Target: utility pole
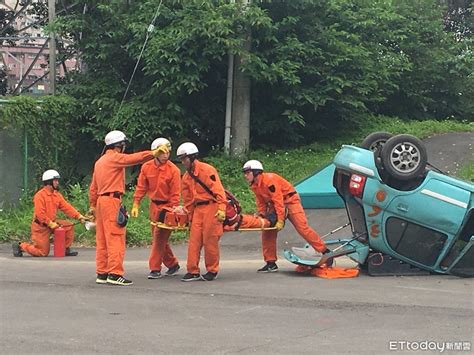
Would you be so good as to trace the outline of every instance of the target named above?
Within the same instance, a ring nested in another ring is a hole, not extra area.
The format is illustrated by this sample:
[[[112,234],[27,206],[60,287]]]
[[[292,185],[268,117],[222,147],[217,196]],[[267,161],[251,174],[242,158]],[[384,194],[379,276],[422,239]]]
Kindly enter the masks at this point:
[[[229,155],[230,153],[231,138],[232,118],[232,110],[233,92],[233,88],[234,82],[233,84],[234,74],[234,55],[229,49],[228,54],[228,67],[227,80],[226,103],[225,123],[224,142],[224,150],[225,154]],[[235,0],[230,0],[230,3],[235,3]]]
[[[55,89],[56,67],[56,36],[54,31],[50,31],[49,52],[49,61],[50,71],[49,75],[50,79],[50,94],[55,95]],[[55,18],[55,0],[48,0],[48,16],[50,26],[54,22]]]
[[[235,55],[234,70],[233,93],[232,115],[231,140],[230,155],[244,157],[248,152],[250,144],[250,122],[251,80],[241,69],[242,65],[245,60],[245,52],[250,52],[251,46],[251,28],[249,27],[244,30],[243,36],[245,36],[244,43],[244,55]],[[250,4],[251,0],[240,0],[242,11],[245,11]]]

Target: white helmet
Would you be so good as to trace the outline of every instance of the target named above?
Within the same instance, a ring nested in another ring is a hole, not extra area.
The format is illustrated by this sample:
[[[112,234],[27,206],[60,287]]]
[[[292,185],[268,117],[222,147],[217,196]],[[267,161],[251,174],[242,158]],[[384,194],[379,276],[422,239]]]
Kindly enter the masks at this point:
[[[151,150],[154,150],[159,147],[163,145],[165,145],[169,148],[167,149],[171,149],[171,144],[169,140],[165,138],[158,138],[154,140],[151,145]]]
[[[251,170],[264,171],[263,166],[261,162],[257,160],[249,160],[244,164],[242,169],[244,173],[245,172]]]
[[[126,137],[124,133],[120,131],[116,130],[112,130],[114,131],[110,131],[105,137],[105,145],[108,146],[119,143],[124,142],[126,139]]]
[[[199,153],[199,151],[197,147],[194,143],[190,142],[185,142],[180,145],[177,150],[177,156],[179,159],[184,157],[189,156],[195,155]]]
[[[55,179],[59,179],[60,177],[59,173],[55,170],[53,170],[52,169],[44,172],[42,176],[42,180],[43,182]]]

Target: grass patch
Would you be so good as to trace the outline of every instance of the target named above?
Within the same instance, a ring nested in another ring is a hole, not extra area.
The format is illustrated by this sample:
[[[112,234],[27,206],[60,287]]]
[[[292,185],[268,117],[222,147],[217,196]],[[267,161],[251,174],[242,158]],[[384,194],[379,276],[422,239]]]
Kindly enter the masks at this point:
[[[410,134],[423,138],[436,134],[459,131],[474,131],[474,124],[465,122],[428,120],[424,121],[403,121],[396,118],[378,117],[371,117],[359,123],[358,127],[352,127],[344,131],[340,131],[333,137],[318,141],[308,145],[294,149],[277,150],[263,149],[252,151],[249,158],[261,160],[266,171],[272,171],[281,175],[294,184],[332,161],[333,157],[342,144],[358,144],[369,134],[376,131],[384,131],[394,134]],[[250,212],[255,210],[254,197],[240,170],[246,159],[232,159],[225,156],[220,152],[214,152],[203,160],[212,164],[217,168],[225,188],[233,192],[241,203],[244,211]],[[19,202],[15,208],[0,212],[0,242],[8,242],[14,240],[29,240],[31,219],[33,214],[32,200],[33,192]],[[148,220],[148,202],[146,198],[141,202],[140,214],[138,218],[131,218],[127,227],[127,245],[132,246],[143,246],[151,243],[150,226]],[[88,190],[78,185],[71,185],[63,192],[70,203],[82,212],[88,211]],[[77,225],[76,230],[75,245],[94,246],[95,238],[91,232],[86,231],[82,225]],[[469,181],[474,181],[474,165],[470,164],[461,170],[460,176]],[[186,233],[172,233],[171,241],[175,243],[185,241],[187,237]],[[124,198],[124,202],[127,208],[131,208],[133,191],[128,191]]]
[[[470,163],[462,167],[458,174],[460,178],[461,178],[467,181],[474,182],[474,163]]]

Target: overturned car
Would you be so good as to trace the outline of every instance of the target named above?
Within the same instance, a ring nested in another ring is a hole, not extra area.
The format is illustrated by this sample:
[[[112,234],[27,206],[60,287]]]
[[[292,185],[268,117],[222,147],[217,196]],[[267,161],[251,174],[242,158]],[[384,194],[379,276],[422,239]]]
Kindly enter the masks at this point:
[[[334,158],[335,171],[332,183],[344,201],[349,220],[352,228],[352,238],[328,242],[337,246],[330,255],[326,255],[323,259],[311,259],[290,251],[285,251],[285,257],[296,264],[317,266],[331,258],[346,255],[360,264],[367,266],[370,275],[386,275],[409,274],[416,270],[468,277],[474,277],[474,185],[437,171],[428,164],[426,150],[421,140],[409,135],[399,135],[393,136],[387,133],[377,132],[367,137],[360,147],[344,145]]]

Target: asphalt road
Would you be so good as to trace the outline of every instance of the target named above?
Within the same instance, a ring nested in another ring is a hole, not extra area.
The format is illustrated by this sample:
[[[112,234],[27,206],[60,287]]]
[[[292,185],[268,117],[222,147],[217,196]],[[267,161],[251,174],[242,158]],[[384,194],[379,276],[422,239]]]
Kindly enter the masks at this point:
[[[474,132],[466,132],[464,133],[454,133],[434,136],[424,140],[428,154],[428,162],[445,172],[451,175],[457,175],[457,174],[462,166],[468,163],[474,163]]]
[[[79,257],[61,258],[12,258],[9,245],[0,245],[0,353],[5,354],[41,353],[122,354],[161,353],[239,353],[304,354],[325,353],[384,354],[407,345],[402,341],[416,342],[431,341],[438,346],[453,347],[469,343],[473,353],[474,280],[449,276],[371,277],[364,274],[352,279],[329,280],[295,274],[294,265],[281,258],[279,262],[280,272],[273,274],[257,274],[256,269],[263,265],[258,233],[226,233],[221,242],[221,270],[216,281],[183,283],[179,276],[147,281],[149,249],[139,248],[127,250],[125,266],[127,276],[136,283],[129,288],[95,284],[94,249],[80,249]],[[448,170],[472,158],[473,134],[458,134],[427,139],[430,156],[437,152],[439,168]],[[307,215],[311,224],[321,235],[347,222],[345,210],[308,210]],[[289,246],[305,244],[289,224],[279,236],[279,251]],[[187,250],[183,244],[174,247],[183,267]],[[343,230],[333,237],[347,236],[348,230]],[[349,266],[350,261],[340,260],[338,265]],[[470,352],[445,350],[444,354]],[[436,159],[430,159],[436,166]]]

